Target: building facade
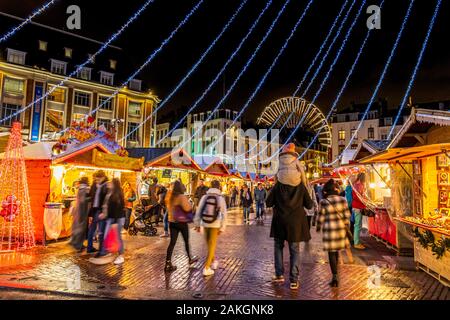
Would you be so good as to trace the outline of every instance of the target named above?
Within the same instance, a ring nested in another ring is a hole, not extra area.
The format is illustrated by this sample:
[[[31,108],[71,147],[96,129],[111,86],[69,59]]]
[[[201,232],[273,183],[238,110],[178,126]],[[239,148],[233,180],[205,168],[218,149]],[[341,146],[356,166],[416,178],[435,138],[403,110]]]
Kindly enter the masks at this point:
[[[128,63],[120,59],[124,56],[121,48],[110,47],[65,82],[65,77],[76,69],[78,65],[89,59],[99,46],[94,40],[38,25],[27,25],[20,33],[0,46],[0,119],[10,118],[0,123],[0,132],[8,132],[13,120],[22,122],[24,140],[32,142],[57,140],[63,131],[74,122],[84,121],[89,113],[100,106],[97,112],[93,114],[95,126],[116,127],[116,140],[125,147],[151,147],[154,120],[151,114],[159,100],[152,92],[144,88],[141,79],[132,79],[126,88],[119,86],[130,72],[126,69]],[[151,118],[135,132],[131,133],[145,118]],[[35,102],[52,90],[46,98]],[[27,109],[16,116],[10,117],[25,108]]]

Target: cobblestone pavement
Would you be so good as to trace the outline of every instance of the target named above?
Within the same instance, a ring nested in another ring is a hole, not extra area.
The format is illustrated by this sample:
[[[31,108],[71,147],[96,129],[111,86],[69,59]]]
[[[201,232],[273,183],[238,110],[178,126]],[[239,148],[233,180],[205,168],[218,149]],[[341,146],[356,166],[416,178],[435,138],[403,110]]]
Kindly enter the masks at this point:
[[[31,252],[12,255],[0,253],[0,287],[9,289],[0,290],[0,298],[8,299],[16,297],[27,298],[27,292],[38,292],[36,299],[68,298],[171,299],[350,299],[445,299],[450,300],[450,290],[423,272],[416,270],[411,257],[400,257],[380,243],[368,237],[363,238],[367,247],[366,251],[354,251],[355,263],[340,265],[340,287],[336,289],[329,288],[330,272],[326,256],[321,247],[320,235],[312,231],[313,240],[307,245],[301,244],[300,290],[291,292],[288,283],[277,285],[270,282],[273,271],[273,242],[269,237],[270,225],[269,216],[264,224],[243,225],[241,213],[236,210],[230,213],[230,225],[225,233],[220,237],[217,250],[220,266],[213,277],[207,278],[202,277],[202,268],[205,258],[205,245],[201,234],[191,231],[192,252],[201,258],[193,267],[189,268],[181,236],[174,252],[173,262],[179,268],[170,275],[165,275],[163,269],[168,238],[136,236],[125,236],[126,246],[125,263],[119,267],[113,264],[98,266],[88,263],[90,255],[74,253],[65,243],[50,244],[47,248],[40,247]],[[368,279],[376,275],[368,266],[378,265],[380,272],[380,284],[375,287],[368,287]],[[286,260],[286,270],[290,269]],[[285,260],[289,257],[285,251]]]

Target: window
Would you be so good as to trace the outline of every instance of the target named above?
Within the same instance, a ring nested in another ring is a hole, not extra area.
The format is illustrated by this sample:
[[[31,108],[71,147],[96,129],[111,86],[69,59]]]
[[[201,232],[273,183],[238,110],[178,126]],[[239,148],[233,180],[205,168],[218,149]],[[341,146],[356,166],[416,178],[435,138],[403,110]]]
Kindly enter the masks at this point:
[[[341,129],[338,131],[338,138],[340,141],[345,140],[345,130]]]
[[[11,78],[6,77],[4,81],[4,91],[6,94],[15,95],[23,95],[24,93],[24,81],[22,80]]]
[[[53,110],[47,110],[45,114],[45,127],[44,129],[46,133],[53,133],[58,132],[62,130],[64,126],[64,113],[63,111]],[[44,138],[48,137],[49,139],[48,135],[44,135]]]
[[[2,106],[1,115],[2,119],[6,117],[9,117],[17,112],[21,107],[20,105],[5,103],[4,102]],[[3,124],[5,126],[12,126],[12,123],[19,120],[20,118],[20,114],[18,114],[4,121]]]
[[[105,126],[103,127],[107,130],[110,130],[111,126],[111,119],[98,118],[97,121],[97,125],[98,127]]]
[[[392,117],[388,117],[386,118],[385,118],[384,122],[385,126],[391,126],[392,124]]]
[[[374,136],[374,129],[375,128],[372,127],[368,128],[368,139],[372,139],[376,138]]]
[[[90,104],[91,94],[89,93],[79,91],[75,91],[74,96],[74,104],[79,106],[90,107]]]
[[[98,106],[100,106],[100,109],[103,110],[109,111],[113,111],[113,101],[114,99],[107,96],[99,96]]]
[[[64,103],[65,103],[65,89],[63,88],[57,88],[53,90],[53,92],[48,95],[48,100],[53,102]],[[52,85],[49,89],[54,88]]]
[[[200,121],[202,121],[203,123],[204,119],[204,113],[200,113]]]
[[[92,54],[88,54],[88,59],[89,59],[91,63],[95,63],[95,56]]]
[[[64,54],[66,58],[72,58],[72,49],[70,48],[64,48]]]
[[[7,61],[10,63],[18,64],[23,65],[25,64],[25,60],[26,52],[10,49],[8,47],[7,52]]]
[[[340,155],[343,151],[345,147],[344,145],[340,145],[338,148],[338,152]]]
[[[105,85],[113,85],[113,80],[114,74],[102,71],[100,73],[100,83],[101,83]]]
[[[86,116],[85,114],[75,113],[73,115],[73,121],[78,122],[84,122],[85,118],[86,120]]]
[[[84,80],[91,80],[91,68],[85,67],[84,67],[77,73],[77,77]]]
[[[197,122],[198,120],[198,115],[196,114],[194,114],[194,122]]]
[[[382,140],[387,140],[387,134],[382,134],[381,137]]]
[[[230,119],[230,110],[226,110],[226,119]]]
[[[128,110],[128,114],[129,116],[140,117],[141,115],[141,103],[130,101],[129,103]]]
[[[354,137],[356,140],[357,136],[356,130],[357,129],[353,128],[351,130],[351,137],[355,136]]]
[[[39,50],[43,51],[47,51],[47,42],[45,41],[39,40]]]
[[[132,79],[129,84],[129,88],[132,90],[141,91],[141,86],[142,82],[141,80],[133,79]]]
[[[66,69],[67,63],[62,61],[51,59],[51,72],[57,74],[65,75],[66,73]]]
[[[138,123],[130,122],[129,121],[128,126],[127,134],[129,134],[128,139],[129,141],[138,142],[139,134],[139,130],[137,129],[138,125]]]
[[[110,63],[110,67],[111,69],[115,70],[117,65],[117,61],[115,60],[110,59],[109,61]]]

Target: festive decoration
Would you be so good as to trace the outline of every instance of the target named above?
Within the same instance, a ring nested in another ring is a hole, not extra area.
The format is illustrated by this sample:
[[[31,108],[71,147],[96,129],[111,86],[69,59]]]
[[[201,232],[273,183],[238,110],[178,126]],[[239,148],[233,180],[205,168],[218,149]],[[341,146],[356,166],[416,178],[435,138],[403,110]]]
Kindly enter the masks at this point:
[[[52,150],[53,155],[57,155],[66,151],[70,148],[77,145],[92,139],[104,138],[111,144],[117,155],[124,157],[128,156],[128,153],[125,148],[117,144],[114,138],[116,134],[116,130],[114,126],[111,126],[111,129],[107,130],[104,126],[100,126],[97,130],[95,127],[95,118],[91,116],[87,118],[87,122],[72,122],[71,126],[66,130],[64,134],[53,147]]]
[[[35,246],[34,227],[30,204],[30,200],[22,142],[21,125],[19,122],[14,122],[6,150],[3,157],[0,170],[0,200],[2,198],[0,216],[4,219],[0,219],[0,251],[12,251],[31,248]]]
[[[417,238],[421,246],[425,249],[431,248],[433,255],[435,255],[437,259],[441,259],[447,250],[450,251],[450,238],[442,236],[436,243],[434,234],[429,230],[427,230],[423,233],[420,232],[418,227],[415,227],[413,233],[414,237]]]

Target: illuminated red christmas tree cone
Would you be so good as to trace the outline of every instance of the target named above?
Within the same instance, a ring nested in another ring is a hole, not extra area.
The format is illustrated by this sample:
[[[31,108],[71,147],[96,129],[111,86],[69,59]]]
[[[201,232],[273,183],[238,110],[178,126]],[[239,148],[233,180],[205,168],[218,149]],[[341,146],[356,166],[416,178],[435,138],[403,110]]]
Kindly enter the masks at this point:
[[[29,249],[35,246],[34,229],[33,219],[31,210],[23,148],[21,132],[21,124],[14,121],[5,153],[1,161],[0,174],[0,252]]]

